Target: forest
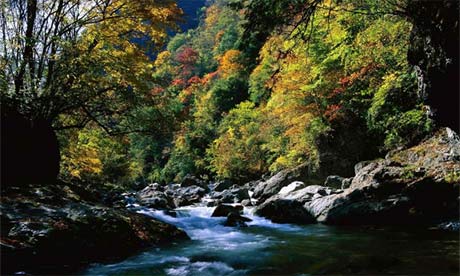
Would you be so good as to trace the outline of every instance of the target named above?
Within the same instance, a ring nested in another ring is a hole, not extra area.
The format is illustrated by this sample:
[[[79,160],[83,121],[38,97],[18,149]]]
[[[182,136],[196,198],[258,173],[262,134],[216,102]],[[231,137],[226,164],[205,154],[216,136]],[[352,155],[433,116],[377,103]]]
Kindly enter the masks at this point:
[[[229,203],[253,206],[255,214],[277,223],[309,224],[313,221],[328,224],[436,224],[453,220],[458,235],[458,191],[460,184],[459,93],[459,73],[458,2],[449,0],[429,1],[403,0],[212,0],[205,1],[47,0],[7,0],[1,2],[0,67],[1,115],[2,260],[11,261],[11,268],[2,267],[2,272],[67,273],[41,258],[18,263],[12,259],[29,257],[29,249],[41,248],[43,257],[49,251],[59,257],[60,248],[33,242],[23,223],[33,217],[31,208],[41,209],[38,221],[46,217],[46,225],[62,225],[49,230],[51,240],[57,229],[75,229],[69,236],[87,236],[86,220],[81,221],[68,214],[61,220],[36,206],[70,206],[68,202],[107,209],[113,220],[130,217],[130,226],[118,226],[144,230],[114,230],[112,238],[136,239],[141,231],[143,243],[122,246],[121,260],[132,253],[126,247],[139,248],[171,237],[156,238],[168,227],[174,227],[174,235],[196,237],[184,225],[153,215],[162,225],[147,226],[144,217],[132,217],[139,209],[118,213],[116,205],[137,204],[158,210],[174,210],[210,199],[207,208]],[[70,242],[81,256],[90,248],[102,251],[70,265],[70,272],[83,268],[82,263],[105,262],[112,249],[91,240],[90,245]],[[458,236],[449,246],[448,274],[458,270]],[[257,221],[254,216],[226,210],[227,223],[246,227],[245,219]],[[315,274],[342,273],[384,273],[374,267],[356,271],[347,267],[340,270],[303,270]],[[182,274],[168,266],[159,275],[197,275],[201,270],[188,270]],[[279,275],[281,270],[262,270],[258,267],[247,275]],[[211,267],[204,275],[233,275],[221,267]],[[290,194],[317,186],[310,196]],[[102,275],[115,273],[95,270],[84,273]],[[55,261],[62,264],[69,263],[70,255]],[[422,270],[395,270],[415,275]],[[317,197],[334,201],[315,203]],[[145,271],[136,269],[132,275],[144,275]],[[63,233],[63,246],[68,241]],[[122,269],[116,273],[131,273]]]

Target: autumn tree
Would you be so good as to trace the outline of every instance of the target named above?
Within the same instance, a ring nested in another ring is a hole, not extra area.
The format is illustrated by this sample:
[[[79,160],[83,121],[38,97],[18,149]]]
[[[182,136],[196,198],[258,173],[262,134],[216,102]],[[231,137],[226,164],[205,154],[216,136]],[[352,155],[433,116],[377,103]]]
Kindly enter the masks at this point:
[[[152,84],[149,80],[151,62],[147,52],[158,48],[166,39],[168,29],[174,28],[181,11],[173,1],[165,1],[87,0],[83,1],[67,0],[48,1],[42,0],[8,0],[1,3],[1,32],[0,36],[2,117],[2,183],[11,182],[44,182],[53,180],[59,169],[59,148],[54,130],[83,127],[91,120],[108,132],[117,132],[125,130],[129,123],[123,124],[123,117],[143,94],[151,88]],[[28,178],[20,171],[27,171]]]
[[[395,15],[413,24],[410,40],[410,46],[407,53],[407,60],[415,68],[419,79],[418,94],[430,108],[429,113],[439,126],[448,126],[458,131],[460,123],[458,114],[459,106],[459,70],[458,48],[459,44],[459,11],[460,3],[455,0],[425,1],[407,0],[392,0],[378,1],[366,0],[350,1],[318,0],[281,0],[253,0],[251,1],[237,1],[237,6],[245,11],[246,20],[243,45],[256,45],[257,50],[262,46],[261,41],[265,41],[271,33],[288,33],[298,39],[305,41],[310,39],[313,32],[315,16],[318,11],[325,10],[329,13],[334,10],[367,16],[391,14]],[[352,9],[349,8],[352,3]]]

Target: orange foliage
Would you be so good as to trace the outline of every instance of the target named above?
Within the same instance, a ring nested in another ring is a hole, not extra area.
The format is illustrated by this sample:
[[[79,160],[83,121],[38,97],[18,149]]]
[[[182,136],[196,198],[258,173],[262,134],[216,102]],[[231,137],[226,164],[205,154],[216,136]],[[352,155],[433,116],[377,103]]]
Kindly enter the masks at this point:
[[[228,76],[244,69],[241,63],[241,58],[242,54],[241,51],[232,49],[225,52],[220,61],[219,71],[220,71],[223,77],[228,77]]]

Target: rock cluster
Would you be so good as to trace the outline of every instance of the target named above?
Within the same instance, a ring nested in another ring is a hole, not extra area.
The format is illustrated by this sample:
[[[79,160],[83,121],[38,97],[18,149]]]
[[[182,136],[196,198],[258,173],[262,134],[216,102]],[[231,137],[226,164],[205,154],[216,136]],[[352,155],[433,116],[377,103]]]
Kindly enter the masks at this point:
[[[98,202],[89,201],[83,193],[71,186],[62,185],[60,186],[30,186],[26,190],[3,195],[0,206],[1,216],[1,248],[4,274],[10,274],[21,271],[43,274],[53,274],[67,270],[71,272],[90,262],[103,262],[120,260],[145,248],[188,238],[185,232],[171,225],[153,219],[149,217],[120,208],[107,207]]]
[[[282,172],[255,187],[254,195],[263,201],[256,209],[256,214],[269,218],[275,222],[285,222],[308,223],[319,222],[331,224],[430,224],[458,217],[460,174],[460,140],[457,134],[446,128],[417,146],[388,154],[385,159],[363,162],[355,165],[356,175],[352,179],[348,179],[335,176],[329,176],[323,186],[313,185],[307,185],[301,182],[291,182],[287,181],[288,172]]]

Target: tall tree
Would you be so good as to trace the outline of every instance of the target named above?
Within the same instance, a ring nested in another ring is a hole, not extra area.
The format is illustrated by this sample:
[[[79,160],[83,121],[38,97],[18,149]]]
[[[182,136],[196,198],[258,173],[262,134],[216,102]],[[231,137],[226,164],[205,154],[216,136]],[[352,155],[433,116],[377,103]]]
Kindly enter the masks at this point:
[[[143,93],[149,90],[153,84],[149,81],[151,62],[147,52],[159,48],[166,38],[168,29],[175,28],[175,24],[182,12],[172,0],[157,1],[151,0],[128,1],[124,0],[9,0],[1,2],[0,67],[0,81],[2,104],[2,183],[34,181],[39,182],[50,181],[55,178],[59,168],[59,149],[54,130],[84,126],[92,120],[109,132],[120,131],[123,127],[121,119]],[[29,170],[28,177],[24,177],[22,170]]]

